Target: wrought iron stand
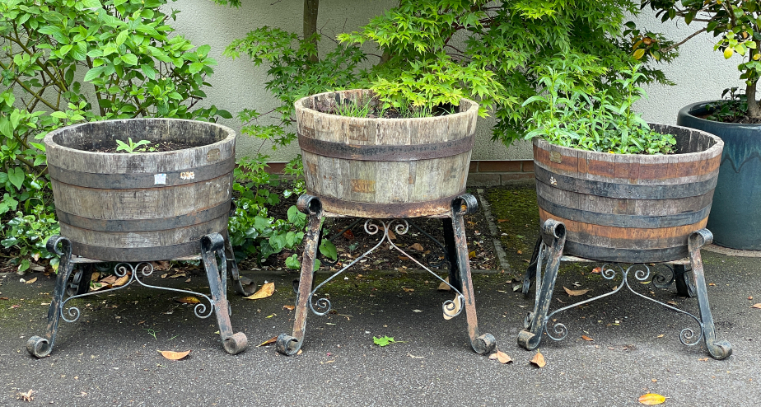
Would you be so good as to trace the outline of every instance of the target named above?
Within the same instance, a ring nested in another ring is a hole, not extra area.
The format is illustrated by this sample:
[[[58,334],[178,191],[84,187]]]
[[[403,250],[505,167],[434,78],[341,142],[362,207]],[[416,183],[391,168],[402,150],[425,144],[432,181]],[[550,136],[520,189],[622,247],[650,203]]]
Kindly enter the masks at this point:
[[[561,261],[577,262],[593,262],[594,260],[562,255],[566,237],[564,225],[560,222],[550,219],[542,225],[540,238],[537,243],[531,263],[524,278],[523,292],[526,296],[533,278],[536,282],[536,293],[534,309],[527,316],[524,322],[524,329],[518,334],[518,344],[528,350],[537,349],[545,332],[550,339],[557,341],[564,339],[569,331],[563,323],[556,323],[550,330],[546,324],[557,313],[615,294],[625,286],[633,293],[640,297],[692,318],[699,324],[700,330],[697,334],[690,328],[683,329],[680,334],[680,340],[683,344],[692,346],[704,339],[710,356],[720,360],[729,357],[732,352],[731,344],[727,341],[717,341],[711,311],[709,305],[700,248],[712,241],[712,234],[706,228],[695,232],[688,238],[689,259],[680,260],[663,263],[671,272],[670,276],[655,274],[651,280],[657,288],[668,288],[672,283],[676,283],[678,294],[691,297],[696,294],[698,298],[699,310],[699,318],[690,313],[641,294],[633,290],[628,281],[629,272],[634,271],[634,277],[638,282],[647,281],[652,273],[646,264],[632,265],[625,269],[620,263],[607,263],[601,269],[602,278],[613,280],[619,270],[623,278],[619,286],[613,291],[549,312],[550,305],[559,266]],[[688,263],[692,267],[693,286],[685,276],[685,267]],[[542,263],[547,265],[542,276]]]
[[[286,355],[293,355],[299,351],[304,341],[307,314],[309,309],[318,316],[326,315],[331,309],[331,302],[326,298],[312,300],[319,289],[376,249],[384,242],[411,259],[419,266],[452,288],[456,293],[455,299],[447,301],[443,304],[443,313],[446,320],[458,316],[464,307],[467,316],[468,332],[472,348],[479,354],[488,354],[496,348],[496,340],[492,335],[479,333],[465,231],[464,215],[475,212],[478,206],[476,198],[469,194],[463,194],[452,200],[451,211],[430,217],[445,219],[445,238],[448,256],[456,258],[457,270],[451,267],[449,283],[393,243],[389,238],[389,230],[393,229],[396,234],[403,235],[409,230],[409,222],[404,219],[386,221],[375,219],[365,220],[364,230],[371,235],[383,233],[378,243],[366,252],[313,288],[314,265],[319,240],[322,217],[338,217],[342,215],[323,212],[319,198],[308,195],[300,195],[297,206],[309,217],[300,277],[296,301],[296,312],[292,335],[282,334],[277,337],[276,347],[279,352]],[[451,228],[447,228],[446,220],[450,222]]]
[[[175,260],[203,260],[212,297],[196,292],[146,284],[141,278],[149,276],[153,273],[153,267],[150,262],[129,263],[123,262],[116,264],[114,271],[117,277],[129,276],[129,280],[120,286],[94,292],[87,292],[93,265],[104,261],[73,256],[71,243],[69,239],[59,236],[50,237],[46,245],[48,250],[61,256],[53,298],[49,307],[47,328],[44,337],[34,336],[27,341],[27,352],[39,358],[48,356],[52,351],[58,329],[59,319],[69,322],[75,322],[80,316],[79,308],[72,306],[65,310],[67,304],[70,300],[107,293],[125,288],[134,282],[146,287],[194,295],[206,301],[195,305],[194,314],[200,318],[206,318],[215,312],[224,349],[230,354],[236,354],[244,351],[247,346],[247,339],[244,333],[233,333],[230,320],[231,311],[227,298],[227,275],[228,269],[235,284],[235,290],[240,294],[249,295],[242,284],[229,242],[227,248],[230,254],[229,261],[225,253],[225,241],[219,233],[213,233],[200,238],[200,256],[193,256]],[[76,266],[80,267],[70,284],[69,279]]]

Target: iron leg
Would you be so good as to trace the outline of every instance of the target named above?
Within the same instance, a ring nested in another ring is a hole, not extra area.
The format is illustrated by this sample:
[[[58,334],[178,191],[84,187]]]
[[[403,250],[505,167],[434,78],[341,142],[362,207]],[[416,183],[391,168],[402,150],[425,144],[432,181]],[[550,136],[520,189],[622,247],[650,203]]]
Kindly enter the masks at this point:
[[[536,276],[537,270],[537,266],[539,251],[542,242],[542,238],[541,236],[537,238],[532,254],[531,260],[529,265],[526,270],[523,281],[522,294],[526,297],[528,297],[529,292],[532,280],[534,280]]]
[[[700,249],[703,245],[711,243],[713,237],[710,231],[706,229],[702,229],[690,235],[688,242],[693,277],[698,299],[701,323],[707,349],[711,357],[718,360],[724,359],[730,356],[732,352],[731,344],[727,340],[717,341],[716,337],[714,324],[709,304]]]
[[[445,259],[449,264],[449,282],[453,287],[462,292],[462,282],[460,274],[458,262],[457,247],[455,241],[453,227],[453,222],[451,218],[443,218],[442,220],[445,248]]]
[[[321,204],[318,198],[306,194],[300,196],[297,204],[300,210],[309,215],[308,226],[304,241],[305,245],[302,261],[295,313],[295,318],[292,335],[280,334],[277,339],[276,344],[277,351],[288,356],[296,354],[300,349],[304,341],[307,314],[309,310],[308,304],[311,299],[311,294],[314,272],[314,267],[319,239],[322,214]]]
[[[44,337],[36,336],[32,336],[27,342],[26,346],[28,352],[38,358],[46,357],[50,354],[54,345],[62,310],[63,298],[67,291],[69,278],[73,270],[73,265],[71,262],[71,242],[67,238],[56,235],[50,238],[46,244],[47,250],[60,256],[59,269],[56,281],[53,297],[49,306],[48,315],[48,323]],[[61,249],[58,248],[60,243]]]
[[[465,194],[455,198],[452,204],[452,216],[453,236],[456,247],[457,257],[457,264],[459,268],[460,280],[462,287],[463,298],[466,314],[468,326],[468,332],[473,350],[477,353],[482,355],[490,353],[496,348],[496,341],[492,334],[481,334],[479,333],[475,302],[469,262],[469,257],[466,238],[464,219],[463,215],[475,212],[478,206],[476,198],[469,194]]]
[[[227,266],[227,261],[224,250],[224,239],[219,233],[212,233],[201,238],[201,253],[208,280],[213,302],[214,309],[218,322],[220,335],[223,342],[224,349],[230,354],[237,354],[243,352],[247,347],[247,339],[244,333],[233,333],[230,318],[230,309],[226,294]],[[218,257],[221,265],[221,271],[218,265]]]
[[[237,294],[244,296],[251,296],[256,290],[256,284],[253,283],[244,285],[240,275],[239,270],[231,242],[227,235],[225,238],[225,252],[227,267],[234,285],[234,289]],[[227,278],[225,275],[223,278]]]
[[[551,302],[552,296],[565,241],[565,228],[562,223],[548,218],[542,226],[542,240],[540,245],[549,246],[549,250],[542,254],[542,260],[546,262],[546,267],[541,283],[541,288],[538,283],[536,290],[540,290],[537,296],[533,311],[526,318],[526,328],[518,334],[518,344],[528,350],[536,349],[540,344],[547,321],[547,316]],[[535,271],[541,274],[541,269]]]
[[[695,286],[690,280],[686,273],[687,273],[686,267],[683,265],[674,265],[674,275],[676,287],[678,295],[685,297],[691,298],[696,296],[695,291]]]

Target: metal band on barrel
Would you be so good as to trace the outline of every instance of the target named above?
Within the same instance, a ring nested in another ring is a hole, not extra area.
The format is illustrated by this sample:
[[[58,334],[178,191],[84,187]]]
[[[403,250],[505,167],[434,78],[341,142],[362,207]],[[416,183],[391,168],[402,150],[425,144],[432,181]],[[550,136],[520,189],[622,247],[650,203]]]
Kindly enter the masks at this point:
[[[394,161],[399,162],[425,160],[448,157],[472,151],[475,134],[460,139],[435,143],[411,145],[363,145],[349,144],[319,140],[298,134],[299,145],[302,150],[321,156],[351,160],[366,161]]]
[[[176,171],[159,174],[147,173],[130,173],[114,174],[88,173],[68,170],[54,166],[47,166],[52,179],[62,183],[76,186],[99,189],[141,189],[185,185],[213,179],[229,174],[235,167],[235,159],[231,158],[214,164],[191,168],[186,171]],[[157,179],[155,175],[162,175],[161,180]]]
[[[188,214],[160,218],[125,220],[110,220],[86,218],[65,212],[59,209],[55,210],[60,222],[75,227],[100,232],[148,232],[166,230],[190,226],[213,220],[218,218],[228,213],[230,209],[230,200],[228,200],[212,208]]]

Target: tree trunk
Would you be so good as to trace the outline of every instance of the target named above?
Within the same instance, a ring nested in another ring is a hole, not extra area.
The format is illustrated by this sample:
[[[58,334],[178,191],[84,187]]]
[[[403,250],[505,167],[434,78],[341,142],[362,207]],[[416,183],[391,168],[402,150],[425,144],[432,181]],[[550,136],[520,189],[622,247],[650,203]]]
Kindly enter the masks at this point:
[[[748,107],[748,117],[756,119],[761,119],[761,108],[756,98],[756,93],[757,81],[754,82],[746,87],[746,95]]]
[[[303,25],[303,40],[314,44],[315,50],[317,49],[317,42],[314,35],[317,33],[317,21],[319,5],[319,0],[304,0]],[[317,52],[309,58],[311,62],[318,62],[319,58]]]

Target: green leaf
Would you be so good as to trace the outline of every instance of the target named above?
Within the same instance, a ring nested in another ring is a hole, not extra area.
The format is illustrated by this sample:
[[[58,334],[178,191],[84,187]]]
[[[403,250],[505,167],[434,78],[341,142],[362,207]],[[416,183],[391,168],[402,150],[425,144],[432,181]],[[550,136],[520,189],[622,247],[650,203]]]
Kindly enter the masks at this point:
[[[327,239],[323,238],[320,244],[319,249],[320,253],[324,256],[334,261],[338,260],[337,259],[337,250],[334,244]]]
[[[85,75],[84,79],[82,79],[86,82],[89,82],[96,78],[100,77],[100,76],[104,71],[106,68],[105,64],[102,66],[96,67],[89,70]]]
[[[151,66],[146,64],[142,64],[141,67],[142,72],[151,80],[155,80],[156,76],[156,70]]]
[[[374,336],[373,337],[374,344],[375,344],[381,347],[384,347],[392,343],[396,342],[393,337],[384,336],[379,338]]]
[[[24,181],[25,175],[24,171],[19,167],[10,168],[7,175],[9,180],[16,188],[20,190],[22,186]]]
[[[286,257],[285,263],[286,267],[290,269],[296,270],[300,269],[301,265],[298,259],[298,254],[294,254],[287,258]]]
[[[121,60],[125,62],[127,64],[132,66],[137,65],[138,61],[137,55],[129,53],[131,54],[127,54],[120,56]]]
[[[85,8],[90,9],[95,9],[102,8],[102,6],[99,0],[82,0],[82,3]]]
[[[66,119],[67,117],[66,113],[61,111],[55,111],[51,113],[50,116],[60,119]]]
[[[195,62],[190,65],[188,69],[191,74],[194,74],[202,70],[204,66],[204,64],[199,62]]]
[[[115,41],[116,41],[117,46],[121,46],[126,40],[128,37],[129,31],[127,30],[122,30],[117,36]]]

